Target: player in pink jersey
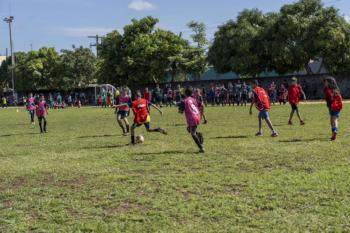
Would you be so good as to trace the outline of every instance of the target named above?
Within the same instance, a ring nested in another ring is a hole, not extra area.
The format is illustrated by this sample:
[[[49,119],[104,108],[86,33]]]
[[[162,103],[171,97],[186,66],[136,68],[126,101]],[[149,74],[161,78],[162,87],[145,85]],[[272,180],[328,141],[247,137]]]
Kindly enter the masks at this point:
[[[36,107],[35,104],[35,97],[34,99],[32,92],[31,94],[30,92],[29,97],[26,102],[26,106],[28,113],[29,111],[30,117],[31,127],[34,128],[35,122],[34,120]]]
[[[185,91],[185,98],[181,103],[179,107],[179,112],[182,113],[184,112],[186,117],[187,125],[187,129],[190,134],[191,134],[193,139],[199,148],[199,153],[204,153],[205,151],[203,145],[204,139],[203,141],[203,136],[201,133],[197,132],[197,129],[200,124],[201,120],[201,114],[200,112],[198,103],[196,99],[192,97],[193,95],[193,89],[188,87]]]
[[[46,120],[48,113],[47,109],[48,109],[45,99],[46,98],[42,95],[40,95],[39,100],[36,105],[36,114],[38,118],[40,128],[40,132],[43,133],[47,133],[47,120]]]
[[[121,94],[117,99],[117,105],[115,106],[115,110],[116,116],[118,123],[121,128],[123,132],[123,135],[126,136],[129,134],[130,130],[130,125],[127,119],[129,115],[130,109],[132,102],[131,98],[128,93],[128,89],[124,88],[123,89]],[[124,126],[125,123],[125,128]]]

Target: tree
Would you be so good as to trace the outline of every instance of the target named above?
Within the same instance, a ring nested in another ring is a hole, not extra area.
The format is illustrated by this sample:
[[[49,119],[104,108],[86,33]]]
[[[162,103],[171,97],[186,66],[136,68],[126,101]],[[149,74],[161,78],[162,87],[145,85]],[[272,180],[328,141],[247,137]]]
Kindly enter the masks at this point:
[[[209,50],[208,59],[210,63],[214,65],[215,68],[218,72],[223,73],[232,71],[242,75],[250,75],[255,76],[264,70],[264,61],[260,60],[257,51],[258,38],[263,30],[266,23],[266,18],[262,12],[256,9],[251,10],[246,10],[240,13],[237,18],[237,22],[232,20],[219,27],[219,31],[215,33],[215,37],[214,42]]]
[[[94,81],[96,69],[96,59],[94,55],[91,50],[87,48],[80,47],[73,50],[61,50],[61,57],[62,61],[61,66],[62,76],[59,81],[60,81],[60,86],[66,89],[70,89],[80,87],[85,87],[89,84],[93,83]]]

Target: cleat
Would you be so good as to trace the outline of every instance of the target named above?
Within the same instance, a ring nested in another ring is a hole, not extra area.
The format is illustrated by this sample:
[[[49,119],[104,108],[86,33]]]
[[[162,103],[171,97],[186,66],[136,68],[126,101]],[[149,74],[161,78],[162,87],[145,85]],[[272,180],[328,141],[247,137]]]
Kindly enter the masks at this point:
[[[304,121],[300,121],[300,125],[302,126],[306,124],[305,123]]]
[[[289,120],[288,125],[293,125],[292,121],[290,121]]]
[[[260,132],[259,132],[254,135],[256,136],[260,136],[264,135]]]
[[[272,133],[271,137],[278,137],[279,136],[277,132],[273,132],[275,133]]]

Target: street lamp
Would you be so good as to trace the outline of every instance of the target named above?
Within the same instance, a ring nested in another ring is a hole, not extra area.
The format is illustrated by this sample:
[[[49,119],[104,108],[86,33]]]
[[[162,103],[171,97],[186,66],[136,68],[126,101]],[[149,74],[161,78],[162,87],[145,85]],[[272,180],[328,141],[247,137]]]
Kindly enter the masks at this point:
[[[13,16],[9,16],[9,17],[4,18],[4,20],[7,24],[8,22],[9,28],[10,44],[11,62],[11,70],[12,84],[13,98],[15,98],[15,60],[13,52],[13,47],[12,30],[12,22],[14,21],[14,17]]]

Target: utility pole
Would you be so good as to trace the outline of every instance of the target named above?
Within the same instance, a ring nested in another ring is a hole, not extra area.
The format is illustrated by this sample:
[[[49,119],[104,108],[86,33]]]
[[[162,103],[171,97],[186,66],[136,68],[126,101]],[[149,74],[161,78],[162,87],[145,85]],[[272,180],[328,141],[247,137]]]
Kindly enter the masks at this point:
[[[4,18],[4,20],[7,24],[8,22],[9,27],[10,45],[11,63],[11,70],[12,84],[13,98],[15,98],[15,60],[13,50],[13,46],[12,29],[12,24],[14,20],[14,18],[13,16],[9,16],[9,17]]]
[[[93,39],[95,39],[95,44],[90,44],[90,48],[92,47],[96,47],[96,55],[98,58],[98,47],[100,43],[100,39],[102,40],[104,37],[97,35],[93,36],[88,36],[88,38]]]

